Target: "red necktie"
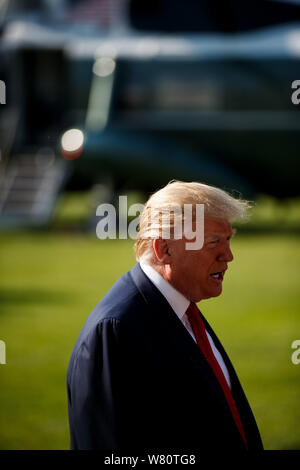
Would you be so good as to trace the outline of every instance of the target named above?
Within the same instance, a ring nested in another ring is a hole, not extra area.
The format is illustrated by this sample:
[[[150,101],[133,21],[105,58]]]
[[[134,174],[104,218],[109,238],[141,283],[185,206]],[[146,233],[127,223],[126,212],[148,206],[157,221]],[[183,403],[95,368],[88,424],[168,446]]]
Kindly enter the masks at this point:
[[[231,411],[237,427],[239,431],[247,449],[248,447],[242,423],[233,396],[219,364],[215,357],[208,339],[206,332],[204,323],[200,315],[200,313],[195,303],[191,303],[186,312],[188,319],[190,323],[199,347],[201,351],[211,367],[219,382]]]

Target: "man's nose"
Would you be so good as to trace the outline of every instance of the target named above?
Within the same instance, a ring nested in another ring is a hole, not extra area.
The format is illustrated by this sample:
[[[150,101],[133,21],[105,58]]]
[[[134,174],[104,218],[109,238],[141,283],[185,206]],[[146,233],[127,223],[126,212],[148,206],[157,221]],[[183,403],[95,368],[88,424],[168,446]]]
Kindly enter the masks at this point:
[[[220,261],[230,262],[233,261],[234,257],[232,252],[230,248],[230,246],[226,246],[223,251],[220,253],[219,258]]]

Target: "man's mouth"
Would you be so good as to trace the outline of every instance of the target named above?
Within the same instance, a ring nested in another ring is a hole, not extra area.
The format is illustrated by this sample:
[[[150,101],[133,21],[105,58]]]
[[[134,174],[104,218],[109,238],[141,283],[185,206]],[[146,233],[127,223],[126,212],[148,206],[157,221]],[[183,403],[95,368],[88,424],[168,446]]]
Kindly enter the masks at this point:
[[[221,271],[219,272],[212,273],[211,272],[210,277],[213,279],[218,282],[222,282],[224,277],[224,272],[226,271]]]

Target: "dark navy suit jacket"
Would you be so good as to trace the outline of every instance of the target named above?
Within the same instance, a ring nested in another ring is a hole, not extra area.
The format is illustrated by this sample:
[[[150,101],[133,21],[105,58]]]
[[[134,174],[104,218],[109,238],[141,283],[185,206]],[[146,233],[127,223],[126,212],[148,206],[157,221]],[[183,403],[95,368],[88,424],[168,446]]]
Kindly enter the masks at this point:
[[[245,450],[244,444],[238,431],[219,383],[193,339],[165,299],[137,264],[117,281],[88,317],[72,352],[67,372],[68,406],[71,443],[71,449],[97,449],[105,451],[151,451],[166,450],[180,452],[187,450]],[[262,450],[262,443],[254,417],[233,367],[221,344],[205,319],[203,317],[207,329],[222,356],[230,375],[232,390],[244,427],[250,450]]]

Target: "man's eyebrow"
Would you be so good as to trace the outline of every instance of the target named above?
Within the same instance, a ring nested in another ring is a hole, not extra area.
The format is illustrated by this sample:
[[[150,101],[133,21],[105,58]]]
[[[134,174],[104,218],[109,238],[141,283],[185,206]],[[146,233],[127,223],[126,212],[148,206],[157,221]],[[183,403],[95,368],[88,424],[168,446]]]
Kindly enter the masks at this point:
[[[206,239],[211,238],[218,237],[222,238],[226,237],[227,239],[227,235],[223,234],[225,233],[221,233],[215,232],[217,233],[210,233],[205,237]],[[237,229],[232,229],[232,231],[230,235],[228,236],[232,237],[237,233]]]

